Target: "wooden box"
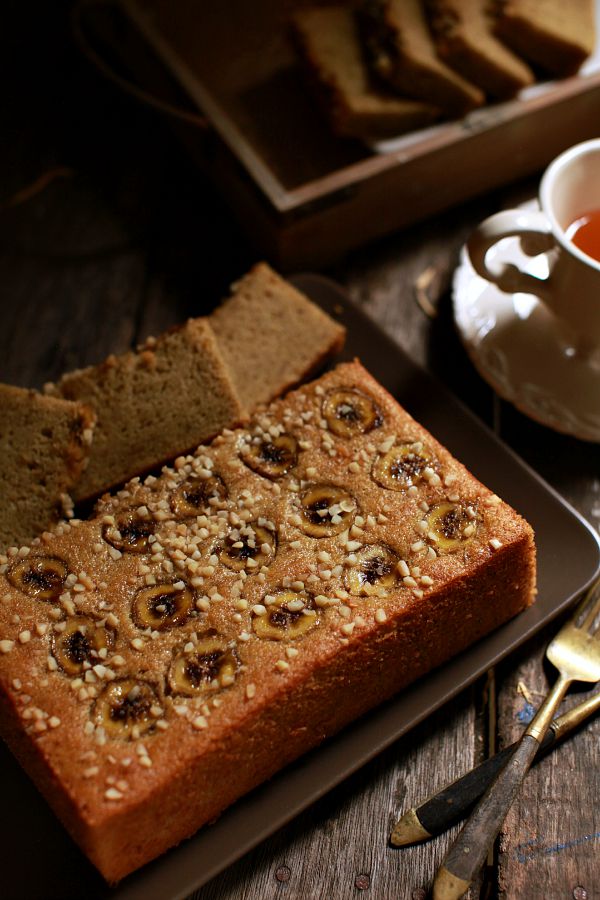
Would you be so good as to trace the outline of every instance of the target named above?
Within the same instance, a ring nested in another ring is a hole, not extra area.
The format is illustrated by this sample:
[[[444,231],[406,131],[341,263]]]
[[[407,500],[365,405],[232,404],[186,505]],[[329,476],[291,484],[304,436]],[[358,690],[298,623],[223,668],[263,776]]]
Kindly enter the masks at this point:
[[[213,135],[186,127],[179,131],[209,177],[217,183],[259,251],[282,270],[324,266],[354,248],[481,193],[542,169],[554,156],[570,145],[600,134],[600,64],[590,59],[578,76],[530,88],[514,101],[485,106],[459,121],[447,122],[375,147],[333,136],[307,91],[286,25],[294,3],[272,0],[121,0],[121,6],[140,34],[208,122]]]

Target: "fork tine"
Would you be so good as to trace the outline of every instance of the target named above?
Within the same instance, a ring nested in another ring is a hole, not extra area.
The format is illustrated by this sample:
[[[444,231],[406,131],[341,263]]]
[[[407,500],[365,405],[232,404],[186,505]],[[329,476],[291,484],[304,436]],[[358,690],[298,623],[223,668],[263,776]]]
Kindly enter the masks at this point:
[[[575,618],[576,627],[584,629],[590,632],[595,631],[599,624],[596,620],[600,617],[600,581],[598,581],[588,593],[577,611]]]

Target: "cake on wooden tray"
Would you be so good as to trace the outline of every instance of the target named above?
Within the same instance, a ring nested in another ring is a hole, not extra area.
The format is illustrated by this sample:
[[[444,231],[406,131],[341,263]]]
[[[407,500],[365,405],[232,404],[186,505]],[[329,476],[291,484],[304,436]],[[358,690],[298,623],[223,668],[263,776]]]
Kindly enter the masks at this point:
[[[370,0],[364,7],[362,15],[367,43],[370,48],[372,64],[382,78],[388,81],[394,88],[407,96],[416,98],[439,107],[446,115],[461,116],[486,102],[482,91],[444,63],[438,56],[423,6],[419,0]]]
[[[520,516],[474,478],[357,363],[348,362],[260,411],[246,429],[227,430],[194,454],[180,458],[158,478],[134,479],[123,491],[102,501],[95,519],[63,525],[31,546],[0,559],[0,730],[6,740],[79,845],[108,880],[114,882],[193,833],[239,797],[352,720],[461,650],[529,605],[535,593],[535,555],[532,530]]]
[[[441,116],[439,108],[433,104],[396,95],[382,86],[374,84],[368,71],[356,18],[352,10],[342,5],[301,9],[295,12],[292,18],[293,33],[316,97],[335,132],[340,135],[360,138],[368,141],[388,137],[425,126]]]
[[[499,37],[515,51],[547,73],[561,77],[575,74],[594,49],[596,36],[594,0],[569,0],[568,4],[560,0],[503,0],[497,6],[498,12],[495,30]]]
[[[534,73],[526,63],[493,35],[495,20],[491,13],[489,0],[426,0],[426,9],[430,19],[437,52],[444,61],[492,98],[501,99],[509,98],[535,81]]]

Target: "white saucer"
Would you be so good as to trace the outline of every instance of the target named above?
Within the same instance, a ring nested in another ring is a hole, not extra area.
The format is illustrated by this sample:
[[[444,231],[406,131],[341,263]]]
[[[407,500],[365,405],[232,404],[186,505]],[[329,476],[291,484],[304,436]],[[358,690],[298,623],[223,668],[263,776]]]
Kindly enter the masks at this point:
[[[454,317],[460,336],[471,359],[481,375],[497,393],[531,418],[558,431],[586,440],[600,442],[600,366],[577,356],[559,336],[554,317],[541,302],[531,294],[506,294],[476,274],[463,247],[453,282]],[[512,262],[540,277],[548,273],[547,261],[544,255],[532,258],[522,254],[518,238],[508,238],[490,250],[488,260],[493,264],[493,256],[501,250],[503,260]]]

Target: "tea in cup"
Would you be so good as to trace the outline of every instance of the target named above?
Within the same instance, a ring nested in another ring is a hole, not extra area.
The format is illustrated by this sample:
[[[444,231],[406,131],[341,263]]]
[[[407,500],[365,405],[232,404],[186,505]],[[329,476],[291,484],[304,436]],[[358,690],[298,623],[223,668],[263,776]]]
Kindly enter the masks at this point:
[[[584,253],[600,263],[600,208],[590,211],[574,220],[566,229],[566,237],[570,241]]]
[[[480,224],[467,242],[467,250],[474,269],[482,277],[507,293],[523,292],[535,295],[554,313],[561,336],[574,352],[588,358],[600,358],[600,139],[593,139],[570,148],[552,162],[542,177],[539,193],[540,212],[519,209],[502,211],[490,217]],[[512,236],[520,237],[522,250],[529,256],[547,253],[549,273],[546,278],[521,269],[512,263],[502,261],[502,247],[496,248],[494,267],[486,261],[488,250],[503,239]]]

